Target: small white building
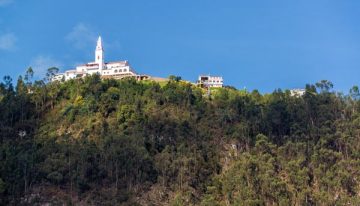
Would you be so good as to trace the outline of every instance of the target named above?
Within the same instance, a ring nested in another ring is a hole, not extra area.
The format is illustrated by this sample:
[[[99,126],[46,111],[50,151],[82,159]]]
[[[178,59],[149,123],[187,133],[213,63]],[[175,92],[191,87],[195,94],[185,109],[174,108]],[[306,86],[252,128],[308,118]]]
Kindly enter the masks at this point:
[[[304,95],[306,91],[304,90],[306,89],[292,89],[290,90],[290,94],[291,96],[295,96],[299,97]]]
[[[223,78],[220,76],[201,75],[200,75],[198,79],[197,83],[199,86],[208,88],[209,87],[215,87],[219,88],[223,87]]]
[[[64,79],[66,81],[70,79],[85,77],[86,75],[99,74],[103,78],[113,78],[120,79],[126,77],[134,77],[139,80],[147,79],[150,78],[146,75],[138,75],[135,71],[130,65],[128,61],[124,61],[106,62],[104,60],[104,50],[102,44],[102,40],[100,36],[97,41],[97,45],[95,51],[95,61],[91,62],[81,65],[77,66],[74,70],[68,70],[63,73],[59,73],[52,78],[52,81],[60,81]]]

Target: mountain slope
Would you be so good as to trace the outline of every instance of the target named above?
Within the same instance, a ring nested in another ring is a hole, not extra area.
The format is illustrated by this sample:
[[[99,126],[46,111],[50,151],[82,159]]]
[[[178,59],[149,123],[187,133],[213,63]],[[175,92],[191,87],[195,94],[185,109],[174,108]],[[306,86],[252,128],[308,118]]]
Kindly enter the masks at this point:
[[[161,86],[155,82],[137,82],[133,79],[115,80],[101,80],[97,75],[85,78],[59,83],[44,84],[39,81],[33,83],[19,79],[14,89],[9,80],[0,85],[1,134],[0,163],[0,192],[2,204],[24,204],[47,203],[92,205],[298,205],[359,204],[359,170],[360,106],[356,92],[349,96],[343,96],[330,92],[326,85],[307,85],[306,95],[295,98],[287,91],[276,90],[273,94],[261,95],[255,91],[251,93],[228,88],[216,90],[209,98],[201,89],[184,82],[171,81]]]

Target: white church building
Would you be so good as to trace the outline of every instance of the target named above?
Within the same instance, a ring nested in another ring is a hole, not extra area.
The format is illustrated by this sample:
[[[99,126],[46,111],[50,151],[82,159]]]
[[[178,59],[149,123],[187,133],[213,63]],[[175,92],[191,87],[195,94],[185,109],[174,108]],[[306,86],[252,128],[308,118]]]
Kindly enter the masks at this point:
[[[78,78],[82,78],[88,75],[99,74],[101,78],[108,78],[121,79],[125,77],[132,77],[138,80],[153,80],[159,82],[166,81],[170,80],[167,78],[155,77],[147,75],[141,75],[135,72],[136,71],[132,68],[127,60],[123,61],[105,62],[104,50],[101,37],[99,36],[96,47],[95,52],[95,56],[94,61],[82,65],[78,65],[75,69],[65,71],[64,73],[59,73],[52,77],[50,81],[66,81],[72,79]],[[223,87],[223,78],[220,76],[200,75],[196,84],[196,85],[207,88],[212,87]]]
[[[111,78],[120,79],[126,77],[133,77],[139,80],[149,79],[149,76],[145,75],[138,75],[135,71],[130,65],[128,61],[123,61],[105,62],[104,54],[104,50],[101,37],[99,37],[97,41],[97,45],[95,51],[95,61],[91,62],[81,65],[77,66],[74,70],[68,70],[63,73],[56,74],[52,79],[52,81],[59,81],[64,80],[66,81],[71,79],[85,77],[86,75],[99,74],[103,78]]]

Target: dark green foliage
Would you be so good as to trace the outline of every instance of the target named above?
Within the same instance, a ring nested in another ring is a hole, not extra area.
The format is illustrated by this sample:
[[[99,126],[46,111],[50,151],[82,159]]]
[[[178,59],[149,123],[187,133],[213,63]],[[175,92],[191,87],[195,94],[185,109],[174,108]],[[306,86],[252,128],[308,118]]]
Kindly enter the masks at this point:
[[[349,96],[333,93],[331,82],[324,80],[314,85],[307,85],[305,96],[293,98],[288,91],[275,90],[272,94],[261,95],[257,92],[239,91],[231,87],[212,91],[212,96],[208,98],[202,90],[182,81],[180,77],[172,76],[167,84],[161,87],[157,82],[138,82],[133,79],[113,80],[102,80],[96,75],[65,82],[45,83],[41,81],[32,82],[33,70],[29,68],[24,78],[19,77],[15,88],[10,77],[5,77],[0,86],[0,204],[31,204],[51,201],[55,204],[122,205],[268,205],[358,205],[360,189],[360,113],[359,90],[356,86],[351,89]],[[48,78],[56,74],[57,68],[50,68]]]

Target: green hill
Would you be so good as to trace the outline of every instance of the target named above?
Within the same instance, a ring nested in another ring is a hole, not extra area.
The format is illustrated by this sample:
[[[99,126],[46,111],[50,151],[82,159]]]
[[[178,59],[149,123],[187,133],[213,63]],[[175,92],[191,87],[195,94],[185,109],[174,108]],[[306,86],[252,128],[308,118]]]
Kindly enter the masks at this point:
[[[306,86],[305,96],[292,97],[289,91],[276,90],[271,94],[262,95],[257,92],[239,91],[233,88],[218,89],[209,96],[203,90],[185,82],[172,80],[160,86],[157,82],[138,82],[132,79],[114,80],[101,80],[98,75],[61,83],[55,82],[46,84],[42,81],[31,82],[28,74],[25,79],[19,78],[15,87],[7,76],[0,85],[0,204],[21,205],[51,204],[58,205],[232,205],[360,205],[360,112],[359,91],[355,86],[347,96],[331,92],[332,83],[326,81]]]

